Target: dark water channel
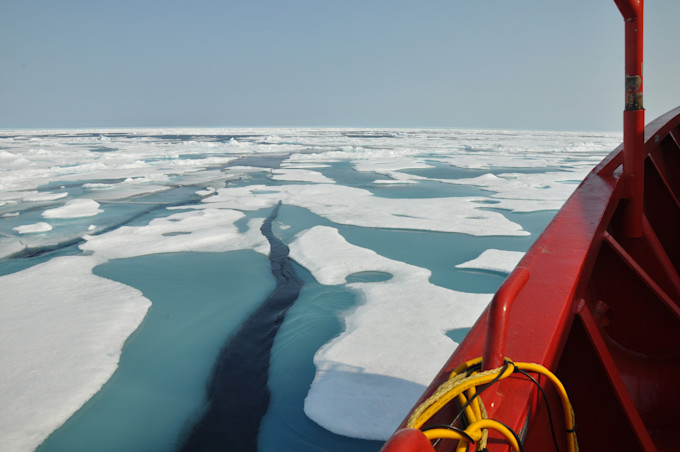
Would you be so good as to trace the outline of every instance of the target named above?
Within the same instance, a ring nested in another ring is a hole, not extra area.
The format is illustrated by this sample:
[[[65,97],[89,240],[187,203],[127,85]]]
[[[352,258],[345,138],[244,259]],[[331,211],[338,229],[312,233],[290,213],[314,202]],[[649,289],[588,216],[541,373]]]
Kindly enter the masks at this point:
[[[257,451],[257,440],[260,422],[269,404],[270,394],[267,387],[271,350],[277,332],[288,310],[296,300],[303,285],[302,280],[297,276],[289,255],[289,248],[275,237],[272,231],[272,224],[278,213],[280,202],[264,222],[261,230],[270,243],[270,260],[272,273],[276,279],[276,287],[263,304],[251,316],[221,350],[208,386],[208,402],[202,417],[192,429],[180,450],[187,452],[194,451]]]

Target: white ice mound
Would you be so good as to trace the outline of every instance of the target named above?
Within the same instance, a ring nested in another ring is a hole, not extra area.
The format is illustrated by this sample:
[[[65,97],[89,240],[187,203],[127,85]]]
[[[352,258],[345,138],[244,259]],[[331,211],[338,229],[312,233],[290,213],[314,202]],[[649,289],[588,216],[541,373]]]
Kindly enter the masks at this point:
[[[138,290],[92,274],[92,268],[102,261],[94,257],[73,256],[55,258],[47,262],[16,273],[0,277],[2,292],[0,299],[0,415],[0,450],[18,452],[34,450],[53,430],[57,428],[98,391],[115,371],[124,342],[143,320],[150,303]]]
[[[100,204],[92,199],[75,199],[66,202],[64,206],[47,210],[43,212],[42,216],[45,218],[58,218],[65,219],[87,217],[94,216],[104,211],[100,209],[99,210]]]
[[[144,226],[124,226],[101,235],[84,235],[86,242],[80,245],[81,250],[92,251],[99,255],[110,259],[131,257],[157,253],[194,251],[201,252],[223,252],[244,249],[253,249],[264,254],[269,253],[269,244],[259,230],[263,219],[250,219],[247,232],[241,233],[235,223],[244,217],[243,213],[233,210],[208,208],[203,210],[192,210],[154,219]]]
[[[52,226],[45,222],[37,222],[39,223],[18,226],[11,229],[16,231],[20,234],[24,234],[46,232],[52,230]]]
[[[473,178],[449,179],[440,179],[440,182],[455,184],[477,186],[495,193],[489,196],[495,202],[492,207],[511,210],[517,212],[530,212],[542,210],[558,210],[575,189],[578,181],[582,180],[587,175],[587,170],[566,170],[541,173],[504,173],[499,176],[489,173]]]
[[[331,285],[342,284],[349,274],[364,271],[389,272],[393,277],[387,281],[348,284],[360,293],[365,302],[345,317],[345,332],[318,350],[314,358],[316,374],[305,402],[305,413],[321,426],[337,434],[368,439],[383,440],[389,437],[455,348],[457,344],[445,335],[448,330],[470,327],[491,299],[492,294],[472,294],[453,291],[429,283],[429,270],[385,258],[370,250],[351,245],[334,228],[318,226],[304,232],[290,245],[291,257],[310,270],[319,283]]]
[[[525,253],[523,252],[492,249],[487,249],[475,259],[456,265],[456,268],[471,269],[477,269],[495,271],[509,274],[517,265],[523,257]]]

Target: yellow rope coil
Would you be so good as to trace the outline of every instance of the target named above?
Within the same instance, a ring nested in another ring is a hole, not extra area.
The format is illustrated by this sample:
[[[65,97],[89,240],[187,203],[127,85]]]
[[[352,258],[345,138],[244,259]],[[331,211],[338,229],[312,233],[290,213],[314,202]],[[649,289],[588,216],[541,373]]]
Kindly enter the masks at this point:
[[[483,372],[471,372],[468,376],[467,371],[481,362],[481,357],[464,363],[453,371],[448,380],[441,385],[431,396],[415,409],[406,424],[410,428],[420,428],[442,408],[452,400],[457,399],[461,406],[465,407],[463,414],[467,422],[468,427],[463,430],[451,430],[444,428],[437,428],[424,431],[425,436],[432,440],[440,438],[455,439],[459,441],[456,451],[466,451],[470,438],[475,442],[478,449],[486,449],[488,434],[488,429],[493,429],[502,434],[515,451],[521,451],[521,447],[515,435],[510,429],[500,422],[487,418],[487,414],[481,398],[477,396],[477,387],[501,380],[513,374],[518,369],[527,372],[533,372],[544,376],[553,383],[561,399],[566,426],[568,452],[578,452],[578,445],[575,432],[575,419],[572,407],[564,387],[557,377],[544,366],[530,363],[515,363],[507,359],[504,366]]]
[[[489,383],[494,380],[503,369],[503,367],[475,374],[466,378],[465,374],[459,374],[443,383],[431,396],[416,409],[408,420],[407,427],[418,429],[444,406],[454,398],[460,394],[474,387]],[[513,368],[508,366],[500,378],[505,378],[513,373]]]

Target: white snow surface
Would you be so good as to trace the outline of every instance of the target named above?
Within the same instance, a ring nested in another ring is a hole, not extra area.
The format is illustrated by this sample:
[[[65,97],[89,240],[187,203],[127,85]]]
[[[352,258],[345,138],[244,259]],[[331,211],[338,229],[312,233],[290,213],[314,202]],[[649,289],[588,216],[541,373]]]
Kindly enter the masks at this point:
[[[24,198],[25,201],[34,202],[52,201],[68,197],[68,192],[28,192]]]
[[[103,234],[94,236],[84,235],[86,242],[80,245],[81,250],[94,252],[98,256],[109,259],[124,258],[157,253],[182,252],[223,252],[244,249],[252,249],[264,254],[269,253],[269,243],[259,231],[263,219],[254,219],[249,222],[249,227],[247,233],[240,233],[234,223],[243,217],[243,213],[233,210],[204,209],[200,211],[181,212],[165,217],[154,219],[144,226],[124,226]]]
[[[572,192],[576,189],[577,185],[588,173],[589,169],[582,171],[573,170],[565,171],[527,174],[523,173],[503,173],[497,176],[489,173],[475,178],[451,179],[439,179],[440,182],[465,185],[473,185],[491,191],[490,199],[495,201],[494,207],[520,212],[530,212],[540,210],[555,210],[559,209]]]
[[[91,199],[83,198],[75,199],[68,201],[62,206],[44,211],[42,215],[45,218],[58,218],[65,219],[87,217],[94,216],[104,211],[99,209],[100,205],[99,203]]]
[[[272,171],[273,174],[272,179],[282,181],[312,182],[315,183],[333,183],[333,180],[326,177],[317,171],[312,171],[305,169],[286,169],[276,169]]]
[[[458,292],[436,286],[429,282],[430,270],[385,258],[370,250],[351,245],[332,227],[318,226],[304,232],[290,245],[291,257],[311,271],[319,283],[330,285],[342,284],[349,274],[364,271],[389,272],[393,277],[387,281],[349,284],[364,299],[364,303],[346,316],[344,332],[319,350],[315,355],[316,375],[305,402],[305,414],[324,428],[342,435],[381,440],[388,438],[457,345],[444,334],[451,329],[470,327],[491,299],[491,294],[472,294]]]
[[[0,259],[10,255],[18,252],[24,249],[25,245],[20,241],[13,238],[4,237],[0,237]]]
[[[12,229],[16,231],[20,234],[24,234],[46,232],[52,230],[52,226],[45,222],[40,222],[32,224],[17,226]]]
[[[509,274],[518,264],[525,254],[524,252],[493,249],[487,249],[480,254],[477,258],[457,265],[454,267],[465,269],[477,269],[494,271]]]
[[[100,389],[115,371],[124,342],[142,321],[151,303],[137,290],[92,274],[92,268],[103,260],[92,256],[58,257],[17,273],[0,277],[3,294],[0,300],[0,399],[0,450],[18,452],[34,450],[54,429],[58,427]]]

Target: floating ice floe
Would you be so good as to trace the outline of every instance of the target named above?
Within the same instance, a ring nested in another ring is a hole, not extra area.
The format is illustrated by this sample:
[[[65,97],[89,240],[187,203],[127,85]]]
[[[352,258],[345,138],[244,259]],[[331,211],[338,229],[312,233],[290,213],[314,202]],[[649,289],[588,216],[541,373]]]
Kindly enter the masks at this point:
[[[172,187],[164,185],[143,182],[132,180],[126,180],[115,184],[105,184],[95,183],[83,185],[83,189],[87,192],[87,196],[91,199],[98,201],[106,201],[124,199],[156,193],[168,190]]]
[[[272,170],[272,180],[320,183],[333,183],[333,180],[316,171],[312,171],[305,169],[276,169]]]
[[[409,199],[390,199],[373,196],[369,191],[357,188],[333,184],[316,184],[312,185],[296,185],[274,186],[256,185],[219,189],[217,195],[203,200],[203,204],[194,208],[216,207],[249,210],[254,210],[274,206],[280,199],[283,203],[304,207],[319,215],[341,224],[370,227],[395,228],[463,233],[482,236],[493,235],[524,236],[530,234],[519,225],[509,220],[500,213],[479,208],[475,202],[481,198],[466,197]]]
[[[103,260],[90,256],[69,256],[56,258],[22,271],[0,277],[3,294],[0,300],[0,389],[3,398],[0,407],[0,451],[31,452],[49,435],[96,393],[115,371],[124,342],[142,321],[151,303],[138,290],[92,274],[92,268]]]
[[[524,252],[493,249],[487,249],[480,254],[477,258],[457,265],[454,267],[464,269],[476,269],[494,271],[509,274],[517,265],[525,254]]]
[[[219,209],[207,209],[199,211],[192,210],[154,219],[144,226],[124,226],[100,235],[84,235],[86,242],[80,245],[81,250],[94,252],[98,256],[109,259],[122,258],[158,253],[194,251],[213,252],[223,252],[242,249],[253,249],[264,254],[269,253],[269,243],[259,231],[263,219],[254,219],[249,222],[247,232],[241,233],[233,223],[244,217],[244,213],[233,210]]]
[[[489,302],[492,295],[463,293],[435,286],[429,282],[430,270],[385,258],[370,250],[351,245],[334,228],[317,226],[300,234],[290,246],[291,257],[311,271],[319,283],[330,285],[344,284],[349,274],[365,271],[377,271],[394,275],[388,281],[348,284],[365,302],[345,317],[345,332],[318,350],[314,358],[316,375],[305,401],[305,413],[321,426],[337,434],[368,439],[385,440],[393,432],[456,346],[446,334],[449,330],[470,327]]]
[[[207,187],[204,189],[196,191],[196,194],[202,197],[210,196],[216,193],[216,189],[212,187]]]
[[[68,196],[68,192],[35,192],[32,194],[25,196],[24,200],[30,202],[34,202],[51,201],[60,199],[64,198]]]
[[[25,234],[45,232],[52,230],[52,226],[45,222],[40,222],[32,224],[17,226],[12,229],[16,231],[20,234]]]
[[[570,181],[580,181],[588,173],[577,171],[533,173],[528,174],[522,173],[486,174],[473,178],[449,179],[439,179],[440,182],[453,184],[477,186],[493,192],[489,198],[498,202],[493,207],[518,212],[529,212],[541,210],[558,210],[569,196],[576,189],[577,184]]]
[[[94,216],[104,211],[100,208],[99,210],[100,204],[92,199],[81,198],[68,201],[63,206],[47,210],[42,213],[43,218],[63,219],[80,218]]]

